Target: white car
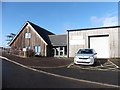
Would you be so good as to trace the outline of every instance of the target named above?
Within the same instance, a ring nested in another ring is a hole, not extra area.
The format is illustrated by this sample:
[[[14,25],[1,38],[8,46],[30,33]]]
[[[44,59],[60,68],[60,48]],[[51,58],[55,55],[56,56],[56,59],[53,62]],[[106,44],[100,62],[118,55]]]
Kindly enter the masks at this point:
[[[96,55],[97,54],[94,49],[80,49],[76,54],[74,58],[74,64],[78,64],[87,65],[93,65],[95,61]]]

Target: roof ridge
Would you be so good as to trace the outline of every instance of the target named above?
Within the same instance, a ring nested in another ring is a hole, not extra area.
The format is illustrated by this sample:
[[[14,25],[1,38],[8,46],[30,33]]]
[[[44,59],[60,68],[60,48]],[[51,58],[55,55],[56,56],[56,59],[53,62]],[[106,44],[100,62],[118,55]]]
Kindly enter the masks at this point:
[[[50,32],[48,33],[54,34],[54,33],[47,30],[40,26],[29,21],[26,21],[31,24],[29,25],[33,24],[32,27],[34,25],[40,28],[45,30],[46,32]]]
[[[28,22],[34,29],[43,39],[47,44],[51,45],[51,42],[48,35],[53,35],[55,34],[51,32],[33,23],[29,21]]]

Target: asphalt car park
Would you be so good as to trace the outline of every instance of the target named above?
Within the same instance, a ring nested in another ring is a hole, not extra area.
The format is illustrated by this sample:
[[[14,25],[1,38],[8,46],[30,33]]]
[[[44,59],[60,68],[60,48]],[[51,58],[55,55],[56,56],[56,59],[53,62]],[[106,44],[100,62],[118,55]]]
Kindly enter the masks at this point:
[[[115,71],[120,70],[120,67],[111,61],[112,60],[106,59],[97,59],[94,65],[86,65],[74,64],[74,62],[70,63],[67,67],[68,68],[78,68],[82,69],[95,70],[110,70]]]
[[[97,59],[94,65],[75,65],[74,62],[73,58],[54,58],[50,57],[52,58],[48,57],[49,58],[45,57],[43,58],[41,57],[37,58],[39,57],[24,58],[19,57],[12,55],[5,54],[5,56],[3,53],[3,57],[4,56],[12,60],[27,66],[34,68],[63,68],[61,67],[66,68],[77,68],[91,70],[110,70],[115,71],[119,70],[120,72],[120,66],[118,62],[120,59],[111,59],[113,60],[109,59],[111,60],[107,59]]]
[[[48,57],[36,57],[26,58],[22,58],[17,56],[11,55],[4,55],[4,57],[8,58],[12,62],[14,61],[21,64],[33,69],[48,73],[52,73],[53,76],[53,74],[60,75],[63,77],[67,77],[76,79],[85,80],[92,82],[104,83],[112,85],[118,85],[118,73],[120,73],[120,72],[114,71],[110,71],[113,70],[120,70],[117,67],[117,65],[106,59],[98,59],[96,63],[92,66],[84,65],[74,65],[73,60],[73,58],[56,58],[50,57],[52,58]],[[5,60],[4,58],[3,60]],[[57,68],[54,68],[55,67]]]

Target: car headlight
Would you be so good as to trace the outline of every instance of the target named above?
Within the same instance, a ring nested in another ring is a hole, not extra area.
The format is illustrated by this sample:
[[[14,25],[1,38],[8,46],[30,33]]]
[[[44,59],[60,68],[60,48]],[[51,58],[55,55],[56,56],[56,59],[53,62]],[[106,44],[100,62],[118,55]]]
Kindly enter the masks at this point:
[[[92,56],[88,57],[91,58],[95,58]]]

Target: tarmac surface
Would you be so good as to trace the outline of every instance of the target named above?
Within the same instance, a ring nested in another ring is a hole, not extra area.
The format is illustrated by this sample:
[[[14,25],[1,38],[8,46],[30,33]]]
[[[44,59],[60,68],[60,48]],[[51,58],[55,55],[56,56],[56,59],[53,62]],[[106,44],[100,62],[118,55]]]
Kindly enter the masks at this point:
[[[68,58],[62,57],[64,58],[60,57],[62,58],[48,57],[30,57],[24,58],[26,57],[21,57],[13,55],[6,54],[2,54],[2,56],[17,62],[27,66],[34,67],[49,67],[47,68],[52,67],[62,67],[67,66],[73,61],[72,58]]]
[[[73,58],[59,57],[30,57],[24,58],[26,57],[21,57],[13,55],[6,54],[2,54],[2,56],[7,57],[7,58],[22,64],[33,68],[39,68],[37,69],[42,68],[59,68],[63,67],[70,68],[77,68],[81,69],[96,70],[102,70],[106,71],[107,70],[116,71],[120,70],[120,59],[97,59],[97,61],[94,65],[90,66],[80,65],[75,65],[73,61]]]
[[[68,77],[58,75],[54,76],[53,74],[47,74],[40,72],[33,71],[29,69],[24,68],[18,65],[5,60],[3,60],[3,69],[2,76],[3,74],[2,83],[2,88],[3,90],[6,89],[15,89],[19,88],[32,89],[32,90],[36,88],[85,88],[85,90],[90,88],[94,88],[92,90],[95,88],[99,88],[100,90],[104,88],[107,88],[104,90],[108,90],[112,88],[115,90],[119,89],[116,87],[112,87],[114,86],[109,85],[94,83],[90,81],[90,82],[84,80],[76,79]],[[74,73],[73,71],[69,73],[64,71],[65,70],[63,70],[65,74],[66,73],[73,75]],[[62,72],[60,71],[62,70],[58,71],[62,73],[64,73]],[[77,75],[77,76],[81,74],[80,73],[78,74]],[[115,78],[112,79],[116,80]],[[86,76],[85,74],[84,76]]]
[[[120,72],[119,69],[116,68],[116,63],[115,65],[109,61],[105,59],[106,60],[98,60],[98,61],[95,65],[91,66],[74,65],[73,62],[73,58],[62,58],[46,57],[36,57],[24,58],[12,55],[4,54],[3,56],[9,59],[22,64],[35,69],[40,70],[47,72],[53,73],[59,75],[70,77],[74,78],[79,79],[87,80],[95,82],[105,83],[113,85],[119,85],[119,81],[118,78],[120,77],[118,77]],[[109,68],[114,67],[114,69],[108,69],[108,67],[109,66],[110,66]],[[107,67],[104,65],[108,65]],[[102,67],[104,68],[101,68]]]

